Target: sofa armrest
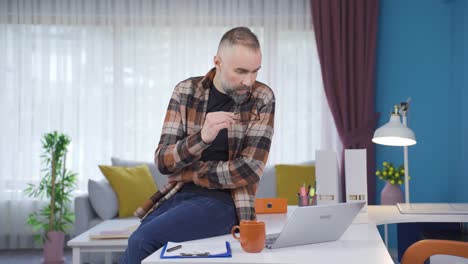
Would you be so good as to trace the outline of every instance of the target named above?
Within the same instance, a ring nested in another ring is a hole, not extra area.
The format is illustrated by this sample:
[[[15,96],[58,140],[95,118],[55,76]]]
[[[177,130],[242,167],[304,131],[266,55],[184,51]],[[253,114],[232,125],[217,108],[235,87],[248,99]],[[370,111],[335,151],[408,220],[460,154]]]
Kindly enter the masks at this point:
[[[90,202],[88,193],[84,193],[75,197],[74,203],[75,213],[75,222],[73,232],[73,236],[78,235],[88,230],[90,226],[91,220],[97,217],[97,216],[92,207]]]

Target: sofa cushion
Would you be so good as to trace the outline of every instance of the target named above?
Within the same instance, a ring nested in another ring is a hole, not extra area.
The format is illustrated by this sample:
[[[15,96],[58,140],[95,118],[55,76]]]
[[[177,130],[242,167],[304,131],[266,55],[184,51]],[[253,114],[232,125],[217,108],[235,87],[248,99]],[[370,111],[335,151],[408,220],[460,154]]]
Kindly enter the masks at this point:
[[[158,190],[152,178],[148,167],[144,165],[133,167],[107,166],[101,165],[98,167],[108,180],[114,191],[116,192],[119,204],[119,208],[118,217],[125,217],[132,216],[134,211],[148,199],[152,195]]]
[[[283,198],[288,198],[288,205],[297,205],[298,203],[297,193],[298,193],[300,187],[305,183],[307,188],[308,184],[309,185],[315,186],[315,165],[285,165],[279,164],[275,166],[276,174],[277,192],[277,196]]]
[[[88,184],[88,188],[89,198],[91,205],[94,209],[96,213],[100,218],[104,220],[111,219],[117,216],[118,212],[118,199],[116,194],[108,181],[104,179],[96,181],[97,180],[89,179]]]
[[[161,174],[158,169],[156,165],[152,162],[137,161],[131,160],[126,160],[114,157],[111,157],[111,162],[112,166],[134,167],[137,166],[144,164],[147,165],[158,188],[162,188],[167,182],[167,177]]]
[[[256,198],[269,198],[278,197],[277,192],[277,183],[275,166],[273,165],[267,165],[264,170],[262,176],[260,180],[256,194]],[[307,161],[301,162],[293,165],[314,165],[316,161],[309,160]]]

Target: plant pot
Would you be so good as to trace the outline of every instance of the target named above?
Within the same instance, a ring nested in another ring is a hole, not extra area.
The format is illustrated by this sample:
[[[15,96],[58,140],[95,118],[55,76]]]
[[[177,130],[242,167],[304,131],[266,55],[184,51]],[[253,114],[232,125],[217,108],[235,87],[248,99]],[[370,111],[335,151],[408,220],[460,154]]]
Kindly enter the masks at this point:
[[[53,264],[64,263],[63,253],[64,243],[64,239],[65,235],[63,232],[59,231],[51,231],[47,233],[47,238],[46,238],[43,250],[44,263],[47,264]]]
[[[404,201],[404,196],[402,190],[401,190],[399,185],[394,185],[387,181],[384,187],[381,192],[381,204],[384,205],[394,205],[397,203],[403,203]]]

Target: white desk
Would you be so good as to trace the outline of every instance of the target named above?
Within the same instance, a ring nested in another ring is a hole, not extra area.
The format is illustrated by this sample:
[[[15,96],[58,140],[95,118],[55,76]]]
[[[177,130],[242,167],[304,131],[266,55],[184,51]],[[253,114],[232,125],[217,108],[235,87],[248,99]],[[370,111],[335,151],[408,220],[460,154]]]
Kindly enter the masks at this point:
[[[423,222],[440,223],[444,222],[449,223],[457,223],[468,222],[468,214],[430,214],[430,206],[428,213],[424,214],[401,214],[398,208],[394,205],[381,205],[373,206],[368,206],[367,213],[360,213],[353,222],[356,223],[372,223],[376,225],[384,225],[384,239],[385,245],[388,245],[388,224],[409,223]],[[437,207],[437,203],[433,205]]]
[[[361,264],[370,263],[374,264],[379,263],[393,263],[393,262],[379,234],[375,224],[368,221],[369,217],[365,216],[366,223],[360,223],[352,224],[338,241],[283,248],[277,249],[265,249],[260,253],[251,254],[243,251],[238,241],[233,239],[231,235],[226,235],[200,240],[201,241],[207,240],[230,241],[232,250],[232,258],[210,258],[188,259],[159,259],[161,249],[149,256],[142,262],[143,264],[164,263],[240,263],[244,264],[249,263],[270,263],[274,264],[287,263],[340,263]],[[266,222],[267,233],[272,233],[279,232],[285,223],[287,218],[286,214],[277,214],[273,215],[257,215],[258,219]],[[288,207],[288,215],[294,210],[294,207]]]
[[[396,206],[390,205],[387,206],[368,206],[367,213],[360,213],[355,219],[353,223],[340,240],[333,242],[270,250],[266,249],[258,254],[252,254],[244,253],[239,243],[229,235],[211,238],[230,241],[233,252],[233,258],[223,259],[198,259],[199,262],[210,263],[310,263],[312,258],[329,263],[393,263],[389,254],[384,245],[375,225],[384,225],[385,231],[385,243],[387,239],[387,224],[419,222],[468,222],[468,215],[452,214],[447,215],[437,214],[401,214]],[[72,239],[67,244],[73,248],[73,264],[80,264],[80,252],[106,252],[106,263],[110,263],[110,253],[124,251],[127,246],[127,239],[89,240],[89,233],[105,230],[119,229],[125,226],[132,226],[138,224],[140,220],[135,219],[122,219],[108,220]],[[258,215],[259,220],[267,221],[267,233],[275,233],[280,231],[287,218],[286,214],[277,214],[275,215]],[[143,263],[179,263],[196,262],[195,259],[159,260],[160,250],[143,260]],[[288,207],[289,215],[296,207]]]
[[[354,223],[373,223],[377,225],[393,224],[402,223],[427,222],[435,222],[433,223],[442,222],[468,222],[468,214],[431,214],[430,212],[426,214],[401,214],[398,208],[394,205],[381,205],[375,206],[368,206],[368,210],[367,213],[362,213],[357,216]]]

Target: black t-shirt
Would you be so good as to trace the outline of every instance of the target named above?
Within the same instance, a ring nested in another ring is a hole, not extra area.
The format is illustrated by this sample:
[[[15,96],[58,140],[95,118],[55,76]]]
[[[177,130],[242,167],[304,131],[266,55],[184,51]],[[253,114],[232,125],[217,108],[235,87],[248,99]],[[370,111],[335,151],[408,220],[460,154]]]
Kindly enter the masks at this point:
[[[229,158],[229,150],[227,133],[227,129],[222,129],[209,147],[204,150],[200,159],[202,161],[227,161]],[[230,112],[235,104],[232,98],[218,91],[213,84],[210,88],[207,110],[207,113],[221,111]],[[195,192],[216,198],[229,203],[233,202],[230,190],[228,189],[209,189],[196,185],[193,183],[185,183],[181,191]]]

